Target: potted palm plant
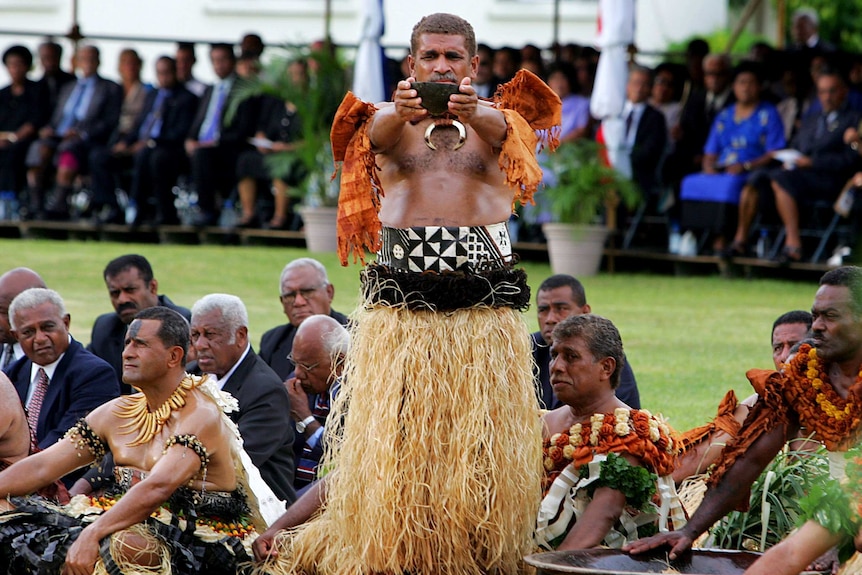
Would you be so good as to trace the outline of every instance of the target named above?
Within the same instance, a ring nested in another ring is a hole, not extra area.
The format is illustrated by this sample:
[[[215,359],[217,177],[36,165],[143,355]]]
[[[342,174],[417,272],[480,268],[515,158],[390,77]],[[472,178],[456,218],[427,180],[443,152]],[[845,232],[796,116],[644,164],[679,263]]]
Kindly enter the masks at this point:
[[[268,95],[294,105],[300,125],[301,140],[293,150],[267,154],[265,164],[272,177],[277,177],[298,171],[305,174],[301,184],[291,190],[291,195],[301,202],[300,212],[303,218],[307,246],[312,252],[335,251],[337,243],[335,222],[339,189],[339,181],[331,179],[333,163],[329,137],[332,120],[347,87],[345,70],[331,46],[326,43],[316,47],[288,47],[283,54],[272,59],[258,78],[243,80],[229,114],[245,99],[253,96]]]
[[[548,155],[545,164],[550,173],[550,183],[540,190],[546,200],[555,221],[543,224],[542,229],[547,239],[550,262],[554,273],[566,273],[577,277],[594,275],[598,272],[605,243],[611,231],[605,223],[607,211],[615,210],[620,202],[630,209],[635,208],[641,200],[641,195],[632,182],[604,163],[601,157],[602,147],[594,141],[582,139],[562,144],[554,153]]]

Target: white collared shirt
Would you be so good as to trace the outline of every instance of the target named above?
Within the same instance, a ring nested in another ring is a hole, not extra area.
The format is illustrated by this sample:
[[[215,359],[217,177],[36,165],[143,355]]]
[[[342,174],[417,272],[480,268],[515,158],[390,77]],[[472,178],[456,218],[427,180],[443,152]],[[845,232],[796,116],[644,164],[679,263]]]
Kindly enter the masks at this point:
[[[630,113],[632,113],[632,120],[629,128],[625,136],[625,146],[629,151],[633,149],[638,126],[646,106],[646,102],[634,103],[627,100],[624,106],[622,117],[623,119],[624,125]]]
[[[221,391],[224,385],[231,376],[246,357],[251,349],[250,344],[247,345],[242,355],[226,374],[223,377],[216,380],[216,384]]]
[[[34,361],[31,365],[31,375],[25,405],[28,409],[35,391],[39,368],[44,369],[49,381],[49,386],[53,378],[54,374],[59,363],[65,355],[65,351],[56,361],[50,364],[42,366],[38,365]]]

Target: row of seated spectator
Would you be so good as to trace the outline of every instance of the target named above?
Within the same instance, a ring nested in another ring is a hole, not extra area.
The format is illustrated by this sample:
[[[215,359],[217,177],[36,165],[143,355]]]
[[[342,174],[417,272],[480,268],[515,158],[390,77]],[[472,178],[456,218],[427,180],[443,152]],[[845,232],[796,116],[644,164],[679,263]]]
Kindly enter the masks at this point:
[[[781,52],[764,43],[756,43],[737,69],[727,54],[712,53],[704,40],[694,40],[687,46],[685,64],[664,61],[653,69],[633,65],[626,90],[626,104],[621,116],[626,132],[613,164],[640,187],[650,211],[664,216],[667,224],[658,241],[667,242],[667,230],[694,228],[702,236],[701,246],[724,256],[752,255],[752,224],[784,241],[772,251],[780,263],[802,259],[799,212],[805,216],[811,204],[824,205],[833,202],[860,166],[855,115],[862,111],[862,55],[841,52],[818,37],[816,14],[802,10],[793,17],[793,44]],[[596,137],[598,122],[590,116],[589,105],[598,53],[590,49],[569,46],[554,52],[556,58],[549,66],[534,45],[521,50],[480,48],[476,86],[492,85],[510,60],[541,75],[563,100],[563,142]],[[536,195],[536,205],[525,207],[518,223],[520,241],[544,241],[539,225],[554,218],[540,191]],[[832,97],[820,93],[817,85],[824,74],[839,84],[827,88]],[[773,178],[789,180],[781,193],[772,187]],[[553,185],[553,174],[545,170],[545,184]],[[684,179],[687,201],[680,201]],[[636,241],[650,242],[656,239],[638,236]],[[807,223],[825,226],[829,219]],[[630,215],[621,210],[621,222]],[[789,147],[792,152],[774,153]]]
[[[341,361],[349,346],[349,337],[343,327],[349,319],[331,307],[335,289],[328,279],[326,268],[317,259],[301,258],[287,263],[278,279],[279,302],[288,322],[263,333],[257,355],[253,349],[245,305],[236,295],[207,294],[189,309],[178,305],[160,291],[150,263],[142,255],[130,254],[110,260],[102,274],[114,311],[100,315],[93,323],[89,345],[84,346],[69,335],[70,320],[60,295],[48,287],[35,271],[19,267],[0,275],[0,368],[11,380],[29,414],[33,450],[44,449],[60,439],[79,417],[118,395],[136,393],[123,379],[123,355],[129,334],[127,330],[140,310],[158,306],[170,308],[190,321],[191,345],[186,370],[199,374],[212,374],[219,386],[239,400],[239,410],[231,415],[243,435],[245,449],[279,499],[289,502],[314,479],[322,452],[321,439],[331,401],[340,386]],[[582,284],[571,276],[553,276],[540,285],[537,300],[540,331],[532,335],[540,404],[551,409],[559,404],[549,381],[549,347],[552,329],[567,316],[591,313]],[[634,409],[641,405],[633,370],[626,364],[616,395]],[[71,488],[82,476],[79,472],[65,479]],[[86,480],[96,480],[105,469],[87,474]]]
[[[174,194],[177,177],[186,172],[200,209],[191,223],[205,225],[216,223],[222,203],[235,189],[242,209],[239,226],[297,227],[288,204],[289,187],[298,186],[305,173],[297,172],[283,179],[270,177],[263,155],[292,148],[300,137],[300,122],[289,102],[252,98],[242,103],[231,123],[224,120],[242,78],[257,74],[261,46],[245,46],[239,59],[229,44],[212,45],[210,55],[217,83],[206,87],[190,75],[195,53],[190,45],[178,45],[176,60],[164,57],[156,61],[158,91],[140,83],[140,60],[132,49],[123,52],[120,67],[123,89],[98,75],[98,49],[83,46],[78,55],[81,80],[61,86],[72,77],[59,69],[59,45],[48,43],[39,48],[46,76],[35,84],[25,78],[32,61],[25,49],[14,47],[3,56],[14,82],[0,96],[20,102],[0,114],[0,192],[13,191],[22,201],[25,217],[69,218],[69,194],[80,172],[89,173],[92,198],[88,211],[101,222],[121,223],[126,219],[114,189],[126,189],[138,208],[134,223],[179,224]],[[673,227],[696,228],[709,221],[715,251],[731,256],[747,253],[752,222],[773,221],[786,227],[785,248],[777,255],[785,261],[801,258],[801,242],[794,230],[793,202],[810,200],[809,185],[777,197],[764,170],[778,166],[771,154],[791,144],[812,139],[796,135],[811,118],[828,116],[814,83],[824,71],[842,70],[842,84],[849,89],[838,107],[862,110],[862,58],[839,53],[822,43],[812,48],[800,38],[800,44],[781,53],[762,43],[752,48],[751,61],[734,72],[729,56],[711,53],[702,39],[690,42],[685,64],[663,63],[653,69],[633,67],[626,90],[627,102],[621,118],[626,128],[616,167],[639,185],[652,211],[665,214]],[[598,122],[590,116],[589,105],[599,53],[592,49],[571,45],[557,47],[550,65],[536,46],[492,48],[480,43],[474,87],[486,98],[522,66],[542,75],[563,100],[563,142],[596,137]],[[521,215],[521,240],[543,241],[539,225],[553,218],[540,192]],[[852,173],[857,157],[843,144],[841,165],[824,161],[828,177],[811,179],[834,196]],[[288,70],[293,82],[309,82],[308,65],[300,60]],[[768,117],[769,138],[753,129],[746,138],[734,137]],[[257,190],[275,188],[274,200],[262,215],[257,204],[270,196]],[[252,147],[251,136],[272,142],[272,147]],[[688,205],[686,218],[680,196],[685,179]],[[834,121],[826,123],[830,137],[836,133]],[[740,184],[753,169],[751,185]],[[708,178],[718,171],[733,178]],[[737,230],[735,207],[741,205]],[[737,91],[745,93],[741,104]]]
[[[217,81],[212,87],[203,84],[190,75],[194,60],[194,45],[179,43],[175,59],[164,55],[155,62],[158,89],[141,82],[141,60],[133,49],[123,50],[119,62],[121,85],[99,75],[100,53],[95,46],[81,46],[75,55],[78,78],[60,69],[61,47],[49,41],[38,50],[45,75],[38,83],[27,79],[34,58],[24,46],[11,46],[2,56],[13,83],[0,92],[0,192],[15,195],[24,218],[61,220],[82,215],[106,223],[124,223],[126,217],[115,190],[124,189],[138,209],[134,223],[179,224],[173,189],[179,176],[186,172],[200,208],[194,225],[209,225],[216,221],[221,203],[239,183],[244,225],[257,221],[255,198],[259,179],[268,190],[271,179],[262,162],[261,155],[282,149],[298,137],[299,125],[289,104],[266,97],[248,98],[239,105],[234,118],[229,121],[225,116],[238,92],[241,72],[248,77],[257,73],[262,45],[247,47],[238,59],[231,44],[215,44],[210,47],[210,58]],[[275,182],[279,192],[270,226],[280,228],[288,225],[287,184],[296,185],[296,179]],[[70,209],[70,197],[82,174],[89,176],[90,202],[84,214],[77,214]],[[255,136],[275,142],[271,147],[253,147],[248,141]],[[295,75],[298,82],[307,68],[300,65]]]

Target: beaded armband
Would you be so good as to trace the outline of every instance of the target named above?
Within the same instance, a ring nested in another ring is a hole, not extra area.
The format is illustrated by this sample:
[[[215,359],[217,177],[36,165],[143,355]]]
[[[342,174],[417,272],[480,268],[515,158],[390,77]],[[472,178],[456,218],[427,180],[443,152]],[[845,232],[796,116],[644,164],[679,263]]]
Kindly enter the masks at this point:
[[[80,418],[77,423],[68,430],[64,436],[79,450],[86,448],[93,456],[96,462],[100,461],[106,454],[107,448],[105,443],[92,429],[84,418]]]
[[[209,457],[206,448],[198,439],[195,435],[187,434],[171,436],[166,442],[163,453],[166,453],[169,448],[174,445],[181,445],[190,449],[196,453],[200,459],[202,468],[202,473],[206,471],[209,461]]]

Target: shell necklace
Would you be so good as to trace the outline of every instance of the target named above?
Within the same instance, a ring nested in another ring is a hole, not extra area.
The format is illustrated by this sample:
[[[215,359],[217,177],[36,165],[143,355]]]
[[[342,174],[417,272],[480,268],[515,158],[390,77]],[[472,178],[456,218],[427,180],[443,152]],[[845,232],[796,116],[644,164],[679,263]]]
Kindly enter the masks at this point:
[[[201,380],[196,381],[187,375],[163,404],[153,411],[149,409],[146,396],[142,394],[127,397],[124,405],[119,405],[115,410],[115,414],[129,422],[120,426],[121,433],[126,434],[137,432],[134,440],[127,444],[128,448],[149,443],[162,428],[170,417],[173,411],[181,409],[186,403],[186,396],[190,390],[199,385]]]

